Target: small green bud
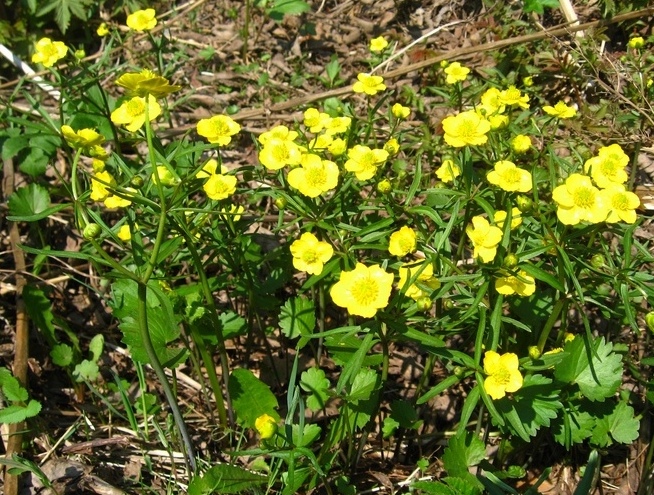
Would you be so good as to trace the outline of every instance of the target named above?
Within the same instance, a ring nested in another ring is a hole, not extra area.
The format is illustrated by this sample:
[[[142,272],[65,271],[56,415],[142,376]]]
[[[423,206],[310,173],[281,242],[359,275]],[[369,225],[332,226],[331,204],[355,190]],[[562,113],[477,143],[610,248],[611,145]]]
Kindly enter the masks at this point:
[[[529,356],[534,360],[540,358],[541,354],[540,349],[536,346],[529,346],[528,351]]]
[[[144,180],[141,176],[136,175],[131,178],[130,183],[131,186],[137,189],[140,189],[144,184]]]
[[[443,305],[443,309],[446,311],[452,310],[454,307],[454,303],[449,299],[444,299],[442,303]]]
[[[527,196],[523,195],[519,195],[516,199],[516,204],[521,213],[527,213],[531,211],[533,207],[533,203],[532,199]]]
[[[460,379],[463,379],[465,374],[465,368],[460,366],[456,366],[453,368],[453,372],[456,377]]]
[[[512,253],[508,253],[505,257],[503,261],[503,266],[508,269],[510,269],[514,268],[518,265],[519,261],[517,256]]]
[[[98,238],[102,232],[101,226],[95,223],[90,223],[85,227],[83,231],[83,235],[84,239],[89,240],[93,240]]]
[[[431,309],[433,304],[432,300],[428,297],[425,296],[420,298],[416,301],[418,309],[425,312],[430,310]]]
[[[276,206],[278,210],[284,210],[287,205],[287,201],[286,199],[282,197],[279,197],[274,200],[275,206]]]
[[[651,332],[654,333],[654,311],[649,313],[645,316],[645,320],[648,327]]]
[[[597,253],[592,256],[591,261],[591,266],[592,266],[597,269],[601,268],[605,266],[605,259],[603,255],[599,253]]]
[[[77,60],[82,60],[86,55],[85,51],[83,49],[79,49],[74,52],[74,55]]]
[[[392,186],[391,182],[387,179],[382,179],[384,180],[379,181],[376,186],[378,192],[382,194],[387,194],[391,192],[392,190]]]

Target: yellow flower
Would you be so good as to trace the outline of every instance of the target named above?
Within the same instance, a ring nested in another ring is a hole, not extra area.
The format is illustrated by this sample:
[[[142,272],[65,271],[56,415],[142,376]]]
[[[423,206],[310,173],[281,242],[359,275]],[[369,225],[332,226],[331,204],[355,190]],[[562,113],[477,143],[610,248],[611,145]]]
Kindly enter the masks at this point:
[[[79,149],[85,149],[102,144],[105,140],[103,136],[93,129],[85,128],[75,132],[69,125],[62,125],[61,130],[62,134],[67,142],[72,148]]]
[[[495,288],[499,294],[510,295],[516,294],[520,296],[525,297],[532,295],[535,291],[535,282],[534,278],[528,275],[524,270],[520,270],[517,275],[508,275],[504,277],[500,277],[495,280]]]
[[[298,145],[292,141],[275,138],[268,140],[259,153],[259,161],[269,170],[278,170],[287,165],[297,165],[301,163],[302,153]]]
[[[532,143],[530,137],[526,135],[518,134],[511,141],[511,147],[515,153],[519,154],[526,153],[530,148]]]
[[[410,115],[411,111],[411,109],[400,104],[400,103],[396,103],[392,106],[391,111],[391,113],[398,119],[405,119]]]
[[[324,129],[326,123],[331,119],[328,114],[321,112],[315,108],[308,108],[303,115],[303,122],[305,127],[309,128],[310,132],[317,133]]]
[[[501,355],[494,351],[486,351],[483,361],[484,369],[487,377],[484,381],[484,389],[489,396],[495,400],[503,398],[507,392],[515,392],[521,388],[523,384],[523,378],[518,369],[519,365],[519,361],[517,355],[513,353],[506,353]]]
[[[447,75],[446,79],[446,83],[451,85],[456,83],[465,81],[470,71],[471,70],[463,66],[458,62],[454,62],[450,64],[443,70]]]
[[[511,226],[511,230],[515,229],[522,224],[522,213],[519,208],[513,206],[512,211]],[[507,216],[507,212],[503,210],[497,210],[494,214],[493,219],[494,223],[502,230],[504,226],[504,222]]]
[[[513,162],[504,160],[496,162],[493,170],[488,173],[487,179],[491,184],[496,185],[502,189],[509,192],[529,192],[532,188],[532,178],[531,173],[516,166]]]
[[[110,194],[106,187],[115,187],[116,183],[114,179],[109,172],[103,170],[94,175],[91,180],[91,193],[90,198],[94,201],[102,201],[108,197]]]
[[[234,222],[238,222],[241,218],[242,215],[245,210],[242,205],[235,205],[231,204],[229,209],[225,208],[220,209],[221,214],[226,215],[231,217]]]
[[[152,95],[156,98],[162,98],[181,89],[180,85],[170,85],[168,79],[158,75],[149,69],[145,69],[137,73],[126,73],[122,75],[116,80],[116,84],[128,90],[129,96],[139,96],[144,97],[148,95]]]
[[[94,145],[89,147],[87,151],[89,157],[100,160],[104,160],[108,159],[109,155],[107,151],[103,147],[99,145]]]
[[[645,41],[642,37],[638,36],[630,39],[628,43],[628,47],[637,50],[641,48],[645,45]]]
[[[311,150],[323,150],[328,149],[329,145],[335,140],[330,135],[326,134],[320,134],[310,141],[308,147]]]
[[[294,142],[298,136],[298,132],[290,130],[287,126],[282,125],[278,125],[270,130],[263,133],[258,137],[258,141],[264,146],[270,141],[274,139],[285,141]]]
[[[404,256],[415,251],[417,247],[417,237],[415,231],[407,226],[403,226],[401,229],[391,234],[388,249],[390,254],[400,257]]]
[[[416,301],[424,297],[429,297],[430,293],[440,287],[440,282],[433,275],[433,267],[431,263],[414,262],[405,264],[399,268],[399,279],[398,286],[401,290],[406,285],[407,281],[413,277],[421,270],[414,282],[405,290],[405,295]],[[430,291],[425,291],[422,287],[426,287]]]
[[[574,117],[577,113],[576,109],[572,106],[568,106],[562,101],[558,101],[554,107],[547,105],[543,107],[543,111],[549,115],[562,119],[568,119]]]
[[[163,166],[157,166],[155,170],[158,177],[159,181],[162,185],[172,187],[177,185],[180,181],[180,179],[174,175],[167,167]],[[153,176],[153,181],[155,180],[154,176],[155,172],[151,175]]]
[[[119,229],[117,232],[117,237],[124,242],[126,242],[130,241],[132,236],[130,228],[128,224],[123,224]]]
[[[350,314],[370,318],[374,316],[379,309],[385,308],[388,304],[393,283],[393,274],[385,272],[378,264],[367,267],[363,263],[358,263],[353,271],[341,272],[339,281],[330,290],[331,298],[337,306],[346,308]]]
[[[347,171],[354,172],[358,180],[368,180],[374,176],[378,167],[384,163],[388,158],[389,154],[386,150],[380,149],[370,149],[369,147],[361,145],[356,145],[348,151],[348,159],[344,166]]]
[[[231,138],[241,130],[241,126],[228,116],[222,115],[217,115],[207,119],[202,119],[198,122],[196,127],[199,135],[205,137],[209,143],[216,144],[220,146],[226,146],[231,142]]]
[[[97,35],[103,37],[110,33],[107,25],[105,22],[102,22],[99,26],[96,31]]]
[[[357,82],[353,86],[352,90],[356,93],[364,93],[368,95],[372,96],[386,89],[386,86],[383,82],[383,77],[381,76],[372,75],[365,73],[359,73],[357,77]]]
[[[606,188],[613,184],[622,184],[626,182],[628,177],[625,169],[629,162],[629,158],[618,144],[614,144],[607,147],[603,147],[598,151],[598,155],[587,160],[584,165],[584,171],[590,174],[596,185],[600,188]]]
[[[394,138],[390,138],[384,145],[383,149],[387,151],[389,155],[393,155],[397,154],[400,148],[399,142]]]
[[[333,248],[328,242],[320,241],[311,233],[305,232],[299,239],[294,241],[290,246],[290,250],[293,257],[293,265],[297,270],[306,272],[309,274],[319,275],[322,271],[325,263],[333,256]]]
[[[40,63],[45,67],[51,67],[58,61],[66,56],[68,49],[64,43],[59,41],[53,41],[49,38],[45,37],[40,39],[35,45],[36,52],[32,56],[32,63]]]
[[[104,200],[104,204],[107,208],[112,209],[123,208],[129,206],[132,202],[128,199],[126,199],[116,195],[111,195]],[[125,188],[125,191],[134,194],[138,192],[135,189],[131,188]]]
[[[534,83],[533,76],[525,76],[522,81],[524,86],[526,87],[530,87],[533,86]]]
[[[161,108],[154,97],[150,94],[146,104],[146,99],[141,97],[134,97],[125,102],[111,113],[111,121],[116,124],[125,126],[130,132],[134,132],[138,130],[144,125],[146,117],[146,106],[150,122],[156,119],[161,113]]]
[[[605,222],[614,223],[622,221],[631,224],[635,223],[637,216],[635,209],[640,206],[640,199],[635,193],[626,191],[625,186],[621,184],[612,184],[600,192],[609,212]]]
[[[261,439],[265,440],[269,439],[273,437],[277,431],[277,424],[275,419],[271,416],[267,414],[263,414],[255,420],[255,427]]]
[[[212,175],[217,173],[218,161],[212,158],[208,160],[200,171],[195,174],[196,179],[208,178]],[[224,173],[227,171],[221,167],[220,173]]]
[[[379,36],[379,37],[371,39],[370,44],[370,48],[369,48],[371,52],[376,53],[382,52],[388,45],[389,44],[387,40],[382,36]]]
[[[347,145],[346,141],[340,138],[336,138],[329,144],[327,148],[333,156],[339,156],[344,154],[347,150]]]
[[[473,253],[474,258],[481,258],[482,262],[487,263],[493,261],[497,253],[497,247],[502,239],[502,233],[501,229],[495,226],[491,226],[487,220],[480,216],[476,216],[471,219],[472,224],[466,227],[466,233],[472,242],[474,250]]]
[[[587,221],[591,223],[598,223],[604,221],[608,215],[607,206],[598,189],[593,186],[589,177],[578,174],[572,174],[566,179],[565,184],[556,187],[553,191],[552,198],[557,204],[557,215],[560,221],[567,225],[575,225],[582,221]]]
[[[134,12],[127,17],[126,22],[127,26],[131,29],[140,32],[151,30],[156,26],[157,22],[155,10],[149,7],[148,9],[140,10]]]
[[[500,98],[501,96],[501,92],[498,88],[491,87],[482,94],[481,99],[481,105],[477,108],[483,110],[483,114],[487,117],[494,114],[500,114],[504,112],[505,108],[505,104],[502,103]]]
[[[216,174],[212,174],[204,184],[203,189],[209,198],[215,200],[222,200],[227,198],[234,194],[236,190],[236,185],[237,181],[236,177],[230,175]]]
[[[335,188],[338,184],[339,172],[338,166],[334,162],[327,160],[322,160],[317,154],[303,154],[300,163],[301,166],[293,169],[288,173],[287,179],[290,186],[299,190],[301,194],[309,197],[314,198],[322,194]]]
[[[347,132],[351,123],[351,117],[335,117],[325,121],[324,128],[325,126],[325,133],[330,135],[341,134]]]
[[[445,133],[444,138],[447,144],[456,147],[462,147],[468,145],[480,145],[487,142],[487,138],[486,133],[488,133],[491,127],[489,122],[472,110],[462,112],[455,116],[446,117],[442,122],[442,126]]]
[[[509,117],[506,115],[491,115],[488,117],[488,121],[490,124],[491,129],[495,130],[499,129],[508,125],[509,121]]]
[[[499,100],[501,104],[509,106],[518,106],[525,109],[530,108],[528,103],[529,99],[529,95],[522,95],[520,91],[515,86],[511,85],[507,89],[500,92]]]
[[[437,176],[442,182],[447,183],[453,182],[455,178],[461,175],[461,171],[459,166],[452,161],[454,160],[448,159],[443,160],[441,165],[435,172]]]
[[[105,170],[106,163],[102,160],[93,158],[92,163],[93,173],[96,174]]]

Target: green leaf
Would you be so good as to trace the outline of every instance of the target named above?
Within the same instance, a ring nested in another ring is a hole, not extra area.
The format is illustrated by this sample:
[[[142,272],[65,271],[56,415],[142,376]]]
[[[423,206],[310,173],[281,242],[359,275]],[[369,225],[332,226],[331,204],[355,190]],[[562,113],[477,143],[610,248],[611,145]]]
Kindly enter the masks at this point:
[[[246,369],[235,369],[231,374],[229,380],[229,391],[232,401],[232,405],[237,417],[238,422],[248,428],[254,428],[256,419],[263,414],[267,414],[278,420],[280,419],[279,415],[276,410],[279,406],[276,398],[268,386],[260,380],[250,371]]]
[[[462,435],[457,435],[451,438],[443,455],[443,459],[444,467],[449,476],[460,477],[469,474],[469,467],[476,466],[484,459],[486,454],[484,443],[472,432],[466,432]]]
[[[53,322],[54,317],[51,308],[51,303],[43,290],[32,285],[27,284],[23,289],[22,297],[23,297],[28,314],[30,318],[44,335],[50,345],[54,345],[57,341],[55,333],[55,328]]]
[[[569,450],[573,444],[581,443],[587,438],[591,436],[598,417],[601,415],[596,403],[583,399],[580,404],[570,404],[567,408],[563,410],[559,417],[552,421],[551,429],[555,440]]]
[[[364,401],[369,399],[373,391],[378,387],[379,377],[376,371],[364,368],[359,371],[354,378],[350,391],[347,397],[348,401],[355,403],[359,401]]]
[[[99,368],[96,362],[84,359],[81,363],[76,365],[73,371],[73,377],[79,382],[88,381],[92,382],[98,379],[99,373]]]
[[[104,348],[104,338],[102,334],[96,334],[92,339],[89,345],[89,350],[92,356],[92,360],[95,362],[99,361]]]
[[[256,486],[267,482],[267,477],[261,475],[237,466],[228,464],[218,464],[213,466],[200,477],[193,478],[188,488],[188,494],[191,495],[229,494],[241,493],[246,490],[251,490]]]
[[[300,425],[294,424],[292,427],[292,433],[293,445],[300,447],[307,447],[311,445],[319,436],[321,432],[321,428],[315,424],[305,424],[302,431],[302,435],[300,435]]]
[[[15,193],[10,196],[8,201],[9,213],[13,221],[20,221],[25,217],[41,219],[49,215],[48,211],[50,204],[50,196],[48,191],[45,187],[32,183],[27,186],[19,188]]]
[[[555,8],[559,6],[559,0],[525,0],[523,7],[523,13],[529,13],[533,12],[543,15],[545,7],[550,8]]]
[[[41,409],[41,404],[35,400],[30,400],[27,406],[12,405],[2,409],[0,409],[0,423],[11,424],[19,423],[29,418],[37,415]]]
[[[3,160],[14,158],[21,151],[29,145],[29,136],[21,135],[10,137],[3,142],[1,156]]]
[[[66,344],[57,344],[50,350],[50,355],[55,365],[63,367],[70,365],[73,359],[73,352],[72,347]]]
[[[522,386],[517,392],[513,393],[511,398],[505,397],[494,402],[497,411],[505,418],[510,429],[528,443],[531,436],[535,436],[541,426],[550,426],[550,420],[557,418],[557,411],[564,406],[559,400],[559,389],[552,385],[552,380],[541,375],[535,374],[526,376]]]
[[[268,14],[274,21],[282,21],[285,15],[296,15],[311,11],[310,5],[306,2],[302,0],[275,0],[269,10],[268,8]]]
[[[634,416],[634,411],[632,407],[621,401],[614,408],[611,414],[598,418],[591,438],[591,443],[600,447],[605,447],[613,443],[611,439],[616,442],[626,444],[630,444],[638,438],[640,423]]]
[[[247,322],[245,319],[236,313],[231,311],[227,311],[219,314],[219,319],[222,325],[223,338],[227,339],[246,334],[248,329]]]
[[[400,425],[399,422],[392,418],[390,415],[384,418],[382,429],[383,438],[387,438],[394,434],[396,430]]]
[[[0,384],[3,393],[6,399],[11,402],[25,402],[28,398],[28,393],[26,389],[21,386],[19,382],[7,368],[0,368]]]
[[[302,335],[311,335],[315,329],[316,321],[314,303],[309,299],[302,297],[295,297],[287,301],[281,310],[279,318],[279,325],[284,335],[290,339],[296,338]]]
[[[586,348],[584,339],[579,336],[567,343],[564,349],[565,357],[555,369],[555,376],[558,380],[568,383],[577,383],[583,395],[592,401],[602,401],[614,395],[622,381],[622,357],[612,351],[613,347],[611,343],[606,343],[603,337],[596,338],[592,341],[589,349]]]
[[[309,409],[315,412],[324,408],[329,397],[328,391],[330,386],[330,382],[323,370],[318,368],[312,367],[301,374],[300,381],[300,387],[311,395],[306,400],[306,404]]]
[[[396,420],[401,427],[407,429],[417,429],[422,425],[422,421],[418,419],[418,415],[416,410],[410,402],[405,400],[394,400],[391,404],[391,413],[390,417]]]

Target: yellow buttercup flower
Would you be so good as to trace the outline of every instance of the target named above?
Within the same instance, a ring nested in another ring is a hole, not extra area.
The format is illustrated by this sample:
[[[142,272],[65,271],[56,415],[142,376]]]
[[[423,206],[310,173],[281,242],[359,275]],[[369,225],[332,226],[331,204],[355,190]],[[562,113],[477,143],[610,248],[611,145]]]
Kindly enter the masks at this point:
[[[123,208],[128,206],[132,203],[130,199],[123,198],[117,195],[110,195],[104,200],[104,204],[107,208],[112,209]],[[132,193],[130,194],[135,194],[138,192],[132,188],[125,188],[125,192]]]
[[[267,414],[263,414],[255,419],[255,428],[259,435],[262,440],[266,440],[273,437],[277,431],[277,424],[275,419],[271,416]]]
[[[118,238],[124,242],[129,242],[131,239],[132,235],[129,224],[125,223],[119,229],[116,234]],[[135,229],[138,230],[138,226],[135,225]]]
[[[453,160],[449,159],[445,159],[440,166],[435,172],[436,175],[442,182],[447,183],[453,182],[455,178],[461,175],[461,169]]]
[[[72,148],[79,149],[88,149],[95,146],[98,146],[104,142],[105,137],[93,129],[85,128],[75,132],[69,125],[61,125],[61,131],[66,141]]]
[[[68,49],[64,43],[59,41],[52,41],[50,38],[44,37],[37,42],[35,47],[36,51],[32,56],[32,63],[40,63],[45,67],[51,67],[58,61],[66,56]]]
[[[440,282],[434,277],[432,264],[428,262],[414,262],[405,264],[399,268],[399,279],[398,286],[401,290],[411,278],[418,274],[414,282],[405,290],[405,295],[416,301],[424,297],[429,297],[430,293],[440,287]],[[427,291],[422,289],[424,288],[430,289]]]
[[[282,125],[278,125],[268,131],[264,132],[258,137],[258,141],[264,146],[270,141],[274,139],[285,141],[294,142],[298,136],[298,132],[291,130],[286,126]]]
[[[417,249],[417,236],[415,231],[409,227],[404,226],[399,230],[392,233],[390,237],[388,252],[395,256],[401,257],[413,252]]]
[[[626,190],[624,185],[620,184],[611,184],[600,192],[605,204],[606,204],[609,212],[605,222],[612,223],[616,223],[622,221],[631,224],[635,223],[637,219],[637,215],[635,211],[640,205],[640,198],[634,193]]]
[[[534,84],[533,76],[525,76],[522,81],[524,86],[527,87],[532,87]]]
[[[483,93],[480,99],[481,104],[478,108],[483,111],[483,115],[487,117],[494,114],[502,114],[505,110],[505,104],[501,100],[501,91],[497,88],[491,87]]]
[[[515,86],[511,85],[507,89],[500,92],[499,99],[500,103],[504,105],[511,106],[518,106],[525,109],[530,108],[528,103],[529,99],[529,95],[523,95]]]
[[[109,34],[109,29],[106,23],[102,22],[99,26],[96,31],[97,35],[103,37]]]
[[[532,144],[530,137],[526,135],[518,134],[511,140],[511,147],[515,153],[519,154],[526,153],[530,148]]]
[[[445,133],[444,138],[447,144],[456,147],[462,147],[468,145],[480,145],[486,143],[488,139],[486,135],[491,129],[490,123],[485,119],[472,110],[462,112],[455,116],[446,117],[442,122],[442,126]]]
[[[627,181],[628,177],[625,169],[629,162],[629,158],[618,144],[613,144],[607,147],[603,147],[598,151],[598,155],[587,160],[584,165],[584,172],[589,173],[596,185],[600,188],[606,188],[613,184],[623,184]]]
[[[484,389],[489,396],[495,400],[503,398],[507,392],[515,392],[521,388],[523,384],[523,378],[519,370],[519,360],[516,354],[512,353],[506,353],[501,355],[494,351],[486,351],[483,359],[484,371],[488,377],[484,381]]]
[[[126,22],[127,26],[134,31],[141,32],[151,30],[156,26],[157,22],[155,10],[149,7],[148,9],[140,10],[134,12],[127,17]]]
[[[217,173],[218,164],[217,160],[212,158],[208,160],[200,171],[196,173],[195,178],[200,179],[204,178],[208,178],[212,175]],[[226,173],[227,170],[222,167],[219,173]]]
[[[94,175],[91,180],[91,192],[90,199],[94,201],[102,201],[108,197],[111,193],[107,190],[107,186],[113,188],[116,184],[115,180],[109,172],[103,170]]]
[[[371,39],[369,48],[371,52],[376,53],[382,52],[388,45],[389,44],[387,40],[382,36],[381,36]]]
[[[568,106],[562,101],[558,101],[554,107],[547,105],[543,107],[543,111],[549,115],[562,119],[568,119],[574,117],[577,113],[576,109],[572,106]]]
[[[391,138],[384,144],[383,149],[387,151],[391,156],[397,154],[399,151],[400,147],[399,143],[396,138]]]
[[[512,210],[511,223],[511,230],[515,229],[522,224],[522,213],[519,208],[513,206]],[[502,230],[507,216],[507,212],[503,210],[497,210],[493,216],[493,220],[496,225]]]
[[[507,126],[509,122],[509,118],[507,115],[495,114],[496,115],[491,115],[487,118],[489,123],[492,130],[496,130]]]
[[[212,174],[204,184],[203,189],[209,198],[215,200],[222,200],[227,198],[234,194],[236,190],[237,178],[231,175],[216,174]]]
[[[161,107],[153,96],[149,95],[147,100],[141,97],[134,97],[124,103],[118,108],[111,113],[111,121],[116,124],[125,126],[130,132],[134,132],[138,130],[144,125],[146,117],[146,106],[149,119],[150,122],[157,118],[161,113]]]
[[[607,206],[599,190],[593,186],[589,177],[578,174],[572,174],[566,179],[565,184],[556,187],[553,191],[552,198],[557,204],[557,216],[561,222],[567,225],[575,225],[582,221],[586,221],[592,223],[598,223],[604,221],[608,214]]]
[[[221,214],[231,217],[232,221],[237,222],[241,219],[242,214],[244,213],[245,209],[242,205],[237,205],[231,204],[228,209],[226,208],[221,208],[220,210]]]
[[[154,175],[156,173],[160,183],[165,186],[175,187],[180,181],[180,179],[174,175],[167,167],[163,166],[157,166],[155,170],[157,171],[153,173],[153,181],[155,180]]]
[[[491,184],[496,185],[502,189],[509,192],[529,192],[532,188],[532,178],[531,173],[516,166],[513,162],[504,160],[496,162],[493,170],[488,173],[487,179]]]
[[[446,83],[451,85],[456,83],[465,81],[467,77],[471,70],[463,66],[458,62],[454,62],[450,64],[444,70],[447,76],[446,79]]]
[[[495,226],[491,226],[487,220],[480,216],[476,216],[471,219],[471,224],[466,227],[466,233],[472,242],[474,250],[473,255],[474,258],[479,258],[486,263],[492,262],[497,253],[497,247],[502,239],[502,230]]]
[[[331,135],[342,134],[347,132],[350,126],[351,122],[351,117],[335,117],[328,120],[324,122],[325,133]]]
[[[306,272],[313,275],[319,275],[322,271],[325,263],[330,260],[333,255],[333,248],[329,243],[319,240],[311,233],[305,232],[299,239],[294,241],[290,246],[290,250],[293,257],[293,265],[297,270]]]
[[[386,85],[382,82],[384,81],[382,76],[371,75],[366,73],[359,73],[357,77],[357,82],[353,86],[352,90],[356,93],[364,93],[370,96],[375,96],[378,92],[386,90]]]
[[[355,173],[358,180],[368,180],[374,176],[378,167],[382,165],[388,158],[389,154],[386,150],[380,149],[370,149],[369,147],[361,145],[356,145],[348,151],[348,159],[344,166],[347,171]]]
[[[334,141],[333,137],[327,134],[320,134],[310,141],[308,147],[309,150],[324,150],[328,149],[329,145]]]
[[[350,314],[370,318],[374,316],[379,309],[385,308],[388,304],[393,283],[393,274],[385,272],[378,264],[368,267],[358,262],[354,270],[341,272],[339,281],[330,290],[331,298],[337,306],[346,308]]]
[[[510,295],[516,294],[520,296],[525,297],[532,295],[535,291],[535,279],[527,274],[524,270],[520,270],[517,275],[509,275],[495,279],[495,288],[499,294]]]
[[[630,39],[628,43],[628,47],[636,50],[640,49],[645,46],[645,41],[643,37],[638,36]]]
[[[299,165],[302,157],[302,153],[298,145],[292,141],[276,138],[272,138],[268,140],[259,153],[259,161],[269,170],[278,170],[287,165]]]
[[[302,195],[314,198],[337,187],[339,175],[339,168],[334,162],[327,160],[322,160],[317,154],[304,154],[301,159],[300,166],[293,169],[288,173],[287,179],[290,186],[299,190]]]
[[[321,112],[315,108],[308,108],[303,115],[303,122],[305,127],[309,128],[310,132],[317,133],[324,129],[325,125],[331,118],[328,114]]]
[[[402,105],[399,103],[395,103],[391,108],[391,113],[398,119],[405,119],[410,115],[411,111],[411,109]]]
[[[128,94],[132,96],[139,96],[144,97],[148,95],[152,95],[156,98],[162,98],[181,89],[180,85],[171,85],[169,81],[164,77],[160,76],[148,69],[145,69],[137,73],[126,73],[122,75],[116,80],[116,84],[128,90]]]
[[[241,130],[241,126],[228,116],[224,115],[215,115],[208,119],[202,119],[197,123],[196,128],[199,135],[205,137],[209,143],[216,144],[220,146],[227,146],[231,141],[232,136],[236,135]]]
[[[347,150],[347,142],[341,138],[337,138],[332,140],[332,141],[327,147],[328,151],[334,156],[339,156],[344,154]]]

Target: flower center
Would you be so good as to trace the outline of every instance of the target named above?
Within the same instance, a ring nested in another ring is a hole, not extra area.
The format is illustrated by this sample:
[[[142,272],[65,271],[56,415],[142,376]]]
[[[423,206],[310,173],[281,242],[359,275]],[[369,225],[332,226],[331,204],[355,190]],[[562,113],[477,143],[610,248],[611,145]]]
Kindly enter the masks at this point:
[[[580,187],[575,191],[574,196],[574,204],[578,207],[584,209],[591,209],[595,205],[596,201],[596,194],[594,190],[590,188],[586,187]]]
[[[620,165],[616,161],[609,159],[601,163],[601,171],[603,175],[610,178],[615,176]]]
[[[215,137],[216,136],[225,136],[229,135],[229,129],[226,123],[221,120],[218,120],[214,121],[213,129]]]
[[[476,136],[477,132],[477,123],[469,119],[462,120],[458,129],[459,135],[463,138],[471,138]]]
[[[327,179],[326,173],[323,167],[312,167],[306,171],[305,177],[308,183],[312,186],[317,188],[321,188],[326,183]]]
[[[370,306],[377,298],[379,291],[378,285],[376,281],[368,276],[365,276],[355,281],[351,288],[351,293],[355,301],[362,306]]]
[[[629,202],[626,194],[614,194],[611,200],[611,203],[614,209],[619,210],[629,210]]]
[[[318,259],[317,254],[315,250],[310,249],[305,251],[302,255],[302,260],[308,264],[310,264],[315,263]]]
[[[274,146],[272,154],[276,160],[281,161],[286,161],[289,156],[289,151],[287,146],[282,142]]]
[[[509,183],[514,184],[519,183],[521,178],[521,176],[520,172],[517,168],[513,168],[508,170],[503,174],[503,179]]]
[[[506,385],[510,382],[510,378],[511,376],[510,371],[506,368],[502,367],[492,375],[499,384]]]
[[[128,103],[127,108],[127,112],[130,116],[134,117],[142,115],[145,111],[145,104],[143,100],[139,98],[132,98]]]

